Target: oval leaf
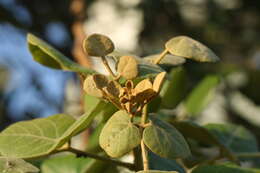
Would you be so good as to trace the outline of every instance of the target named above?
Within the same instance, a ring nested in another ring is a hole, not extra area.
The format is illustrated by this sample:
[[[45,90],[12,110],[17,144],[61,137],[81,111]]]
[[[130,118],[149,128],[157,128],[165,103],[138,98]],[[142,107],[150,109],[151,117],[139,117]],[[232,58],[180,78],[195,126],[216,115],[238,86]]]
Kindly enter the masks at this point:
[[[78,158],[74,155],[72,154],[68,154],[70,155],[62,155],[53,157],[44,161],[41,165],[41,169],[42,173],[60,173],[64,172],[75,173],[86,173],[89,167],[94,164],[95,160],[88,158]]]
[[[196,88],[192,90],[192,91],[185,102],[185,106],[188,113],[192,115],[198,115],[207,105],[210,102],[214,95],[214,92],[220,81],[219,77],[215,75],[210,75],[206,77],[196,86]]]
[[[78,64],[72,61],[57,50],[55,49],[44,41],[38,38],[32,34],[27,34],[27,39],[28,47],[34,59],[34,60],[43,65],[51,68],[60,69],[87,74],[92,74],[96,73],[95,71],[81,66]]]
[[[8,157],[27,158],[35,157],[39,155],[44,155],[49,153],[54,150],[57,146],[59,142],[60,138],[67,129],[75,122],[74,118],[68,115],[62,114],[59,114],[45,118],[41,118],[28,121],[24,121],[16,123],[10,126],[0,133],[0,153],[3,155]]]
[[[134,148],[139,145],[141,140],[141,136],[139,130],[135,125],[131,123],[131,119],[129,115],[124,111],[120,110],[120,111],[116,112],[108,121],[102,130],[99,140],[100,145],[106,152],[109,156],[114,157],[119,157],[129,152]]]
[[[98,98],[102,98],[103,96],[103,94],[101,90],[96,86],[96,81],[95,83],[93,75],[91,75],[87,77],[84,81],[83,88],[86,93],[87,94],[91,96],[98,97]]]
[[[159,73],[164,72],[164,70],[159,66],[146,61],[142,59],[139,58],[137,59],[138,63],[138,77],[141,78],[147,78],[154,77]]]
[[[14,158],[12,158],[0,157],[0,172],[5,173],[36,173],[40,171],[38,168],[29,163],[24,161],[25,160]]]
[[[81,132],[86,128],[87,128],[97,114],[101,112],[106,104],[104,102],[100,102],[91,113],[87,113],[81,116],[77,121],[72,117],[68,115],[62,114],[53,115],[46,118],[41,118],[28,121],[24,121],[16,123],[10,126],[0,133],[0,154],[8,157],[25,158],[23,159],[38,157],[46,155],[57,149],[67,142],[71,137],[76,135]]]
[[[143,139],[146,146],[153,152],[157,154],[162,157],[172,159],[179,158],[183,158],[189,156],[191,153],[188,144],[180,132],[171,125],[156,118],[152,117],[151,116],[151,121],[152,125],[149,126],[144,129],[143,135]]]
[[[179,67],[172,70],[169,75],[170,76],[169,80],[167,80],[163,83],[165,83],[162,88],[162,90],[160,94],[162,98],[162,105],[166,108],[175,108],[184,98],[187,92],[187,77],[185,69],[181,67]]]
[[[138,74],[138,70],[137,61],[134,57],[130,56],[122,56],[119,61],[118,65],[117,66],[117,72],[123,77],[129,80],[134,79]]]
[[[87,55],[94,56],[100,56],[98,57],[104,56],[114,51],[114,45],[110,38],[107,37],[107,36],[100,34],[93,34],[89,36],[83,41],[83,46],[84,50],[89,54]]]
[[[173,56],[175,55],[166,54],[168,55],[165,55],[163,59],[159,62],[159,65],[163,65],[176,66],[184,64],[186,61],[186,59],[182,57],[178,56]],[[159,56],[161,54],[154,54],[156,55],[151,55],[143,58],[144,60],[150,62],[148,63],[153,63]]]
[[[219,60],[219,59],[211,50],[201,43],[189,37],[185,36],[177,36],[179,37],[175,37],[166,42],[165,46],[168,51],[172,54],[174,55],[192,59],[201,62],[215,62]]]

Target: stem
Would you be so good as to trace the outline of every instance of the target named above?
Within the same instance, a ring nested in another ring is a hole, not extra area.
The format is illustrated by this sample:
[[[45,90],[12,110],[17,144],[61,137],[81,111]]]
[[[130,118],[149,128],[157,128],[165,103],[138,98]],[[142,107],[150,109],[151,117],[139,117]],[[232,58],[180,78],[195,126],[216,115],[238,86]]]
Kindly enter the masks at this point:
[[[260,157],[260,152],[251,153],[247,153],[246,152],[242,153],[239,153],[235,154],[237,157],[242,158],[255,158]]]
[[[101,58],[104,65],[106,69],[113,78],[117,78],[117,77],[113,72],[110,67],[105,57],[106,56],[102,56]]]
[[[159,56],[159,57],[155,59],[153,63],[156,64],[158,64],[164,57],[168,52],[168,51],[166,48]]]
[[[78,158],[79,157],[87,157],[94,158],[94,159],[102,161],[111,163],[112,164],[116,164],[114,165],[125,167],[131,170],[135,170],[135,168],[134,164],[123,162],[116,160],[115,160],[105,157],[90,153],[85,152],[74,148],[68,148],[68,149],[57,151],[59,152],[68,151],[76,154]]]
[[[149,163],[147,155],[147,153],[143,139],[141,141],[142,160],[143,160],[143,170],[145,171],[149,170]],[[148,113],[147,110],[147,104],[146,104],[143,109],[142,111],[141,124],[143,126],[145,125],[147,118]]]
[[[145,125],[145,124],[147,120],[147,114],[148,116],[147,108],[147,104],[143,107],[141,121],[141,125]]]
[[[141,141],[141,149],[142,153],[143,165],[143,170],[145,171],[149,170],[149,163],[147,155],[147,153],[143,139]]]

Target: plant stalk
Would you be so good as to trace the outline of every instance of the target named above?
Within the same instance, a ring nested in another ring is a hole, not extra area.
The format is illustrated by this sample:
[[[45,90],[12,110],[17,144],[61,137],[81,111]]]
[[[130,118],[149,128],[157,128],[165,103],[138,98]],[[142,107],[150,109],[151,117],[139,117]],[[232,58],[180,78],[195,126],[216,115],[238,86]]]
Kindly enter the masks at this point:
[[[145,171],[149,170],[149,163],[147,153],[147,149],[146,151],[145,145],[143,139],[141,141],[142,160],[143,162],[143,170]],[[146,104],[143,109],[142,111],[141,124],[143,126],[144,126],[147,120],[148,113],[147,110],[147,104]]]
[[[168,51],[166,48],[159,56],[159,57],[155,59],[153,63],[156,64],[158,64],[164,57],[168,52]]]
[[[106,56],[102,56],[101,58],[104,65],[106,69],[113,78],[116,79],[117,77],[113,72],[110,67],[105,57]]]
[[[66,149],[58,151],[59,152],[68,151],[76,154],[78,158],[79,157],[87,157],[94,158],[94,159],[102,161],[111,163],[112,164],[116,164],[114,165],[125,167],[131,170],[135,170],[135,168],[134,164],[130,163],[123,162],[121,161],[115,160],[105,157],[90,153],[85,152],[74,148],[69,148],[67,149]]]

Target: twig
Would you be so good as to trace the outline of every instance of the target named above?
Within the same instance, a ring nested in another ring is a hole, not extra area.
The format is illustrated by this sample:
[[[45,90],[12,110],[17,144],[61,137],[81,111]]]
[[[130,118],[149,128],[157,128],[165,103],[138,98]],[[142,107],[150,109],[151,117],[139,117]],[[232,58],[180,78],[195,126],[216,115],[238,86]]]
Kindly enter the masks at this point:
[[[156,64],[158,64],[164,57],[168,52],[168,51],[166,48],[159,56],[159,57],[155,59],[153,63]]]
[[[143,167],[144,171],[150,170],[149,169],[149,163],[147,153],[143,139],[141,141],[141,149],[142,153]],[[141,125],[144,126],[147,120],[147,114],[148,116],[147,108],[147,104],[146,104],[143,109],[142,114],[141,121]]]
[[[105,57],[106,56],[102,56],[101,58],[104,65],[106,69],[113,78],[116,79],[117,77],[113,72],[110,67]]]
[[[68,151],[76,154],[78,158],[79,157],[87,157],[94,158],[94,159],[102,161],[111,163],[112,164],[116,164],[114,165],[125,167],[131,170],[135,170],[135,168],[134,164],[124,162],[116,160],[115,160],[105,157],[90,153],[85,152],[74,148],[70,148],[66,149],[58,151],[59,152]]]

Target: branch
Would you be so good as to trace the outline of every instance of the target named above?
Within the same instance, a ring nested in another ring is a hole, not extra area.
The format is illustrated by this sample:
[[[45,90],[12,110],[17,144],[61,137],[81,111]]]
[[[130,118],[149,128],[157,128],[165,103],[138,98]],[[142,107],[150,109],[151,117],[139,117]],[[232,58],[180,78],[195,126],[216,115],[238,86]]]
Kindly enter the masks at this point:
[[[135,168],[134,164],[123,162],[116,160],[115,160],[105,157],[90,153],[85,152],[74,148],[70,148],[66,149],[58,151],[59,152],[68,151],[73,153],[77,155],[77,157],[87,157],[94,158],[94,159],[106,162],[108,162],[115,165],[125,167],[131,170],[135,170]]]
[[[147,155],[147,153],[143,139],[142,138],[141,143],[142,158],[143,160],[143,167],[144,171],[150,170],[149,169],[149,163]],[[147,108],[147,104],[146,104],[143,109],[142,114],[141,121],[141,125],[144,126],[147,120],[147,113],[148,115]]]
[[[168,52],[168,51],[166,48],[159,56],[159,57],[155,59],[153,63],[156,64],[158,64],[164,57]]]

